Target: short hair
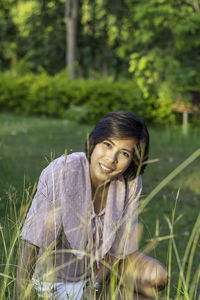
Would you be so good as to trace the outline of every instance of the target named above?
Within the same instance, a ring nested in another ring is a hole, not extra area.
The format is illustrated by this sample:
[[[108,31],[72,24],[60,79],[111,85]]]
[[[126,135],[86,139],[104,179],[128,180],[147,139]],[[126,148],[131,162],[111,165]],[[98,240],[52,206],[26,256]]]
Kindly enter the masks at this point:
[[[148,158],[149,148],[149,134],[146,126],[143,120],[139,116],[127,111],[121,110],[108,113],[98,122],[96,126],[90,134],[87,139],[85,145],[85,149],[87,157],[90,163],[91,155],[96,145],[97,144],[109,138],[113,137],[121,139],[128,138],[132,138],[136,139],[137,143],[133,150],[133,159],[126,171],[123,173],[124,179],[132,179],[139,175],[143,173],[145,168],[147,164],[146,162]]]

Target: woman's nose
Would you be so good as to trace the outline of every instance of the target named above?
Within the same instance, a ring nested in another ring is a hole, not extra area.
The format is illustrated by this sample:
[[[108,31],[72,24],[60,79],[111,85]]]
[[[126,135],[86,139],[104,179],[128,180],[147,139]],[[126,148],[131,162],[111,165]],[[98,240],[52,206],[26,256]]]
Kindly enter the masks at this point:
[[[113,150],[111,151],[109,151],[108,156],[107,156],[109,160],[109,163],[117,163],[118,161],[118,152]]]

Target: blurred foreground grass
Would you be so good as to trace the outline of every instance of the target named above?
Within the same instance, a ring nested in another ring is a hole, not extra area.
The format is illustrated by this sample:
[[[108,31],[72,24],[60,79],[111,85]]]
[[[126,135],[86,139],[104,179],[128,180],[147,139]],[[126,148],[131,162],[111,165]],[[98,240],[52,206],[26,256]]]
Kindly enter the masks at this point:
[[[31,191],[34,184],[37,180],[42,170],[53,157],[57,157],[64,153],[66,149],[68,153],[79,151],[84,151],[84,142],[88,133],[92,130],[92,126],[81,125],[64,120],[58,120],[43,118],[14,116],[7,114],[0,114],[0,220],[2,237],[5,239],[5,245],[0,241],[1,261],[0,260],[1,268],[0,272],[3,272],[6,259],[6,252],[9,248],[9,244],[14,227],[13,214],[18,214],[17,210],[21,207],[21,202],[25,189]],[[200,201],[200,157],[193,162],[159,192],[150,202],[145,208],[140,217],[141,228],[143,228],[140,245],[141,249],[145,248],[148,243],[149,247],[148,255],[153,256],[160,260],[166,265],[168,264],[169,239],[165,238],[170,232],[166,219],[172,219],[172,213],[174,209],[176,196],[179,190],[178,202],[176,206],[175,217],[177,221],[174,225],[173,229],[176,243],[180,259],[180,263],[183,262],[184,252],[189,239],[196,219],[199,213]],[[150,159],[157,159],[160,161],[150,164],[147,168],[143,177],[143,190],[141,200],[145,198],[162,180],[196,150],[200,148],[200,129],[190,129],[186,137],[183,135],[179,127],[166,128],[168,129],[156,128],[150,128]],[[177,258],[173,252],[172,257],[171,290],[169,295],[173,298],[177,291],[177,284],[180,273]],[[194,274],[200,260],[199,241],[191,268]],[[10,205],[10,201],[13,201],[17,208],[16,212],[11,212]],[[163,236],[163,241],[159,242]]]

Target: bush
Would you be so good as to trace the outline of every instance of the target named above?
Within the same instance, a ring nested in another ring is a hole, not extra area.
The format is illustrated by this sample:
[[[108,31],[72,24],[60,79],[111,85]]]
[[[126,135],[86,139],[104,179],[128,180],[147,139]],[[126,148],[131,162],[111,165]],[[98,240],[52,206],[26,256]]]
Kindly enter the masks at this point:
[[[132,111],[138,114],[142,114],[142,107],[143,103],[142,98],[139,97],[138,90],[132,81],[128,82],[115,82],[111,83],[106,81],[100,80],[102,81],[91,81],[85,82],[85,94],[83,100],[83,106],[87,109],[88,113],[83,117],[82,121],[89,123],[95,123],[97,119],[99,119],[106,113],[110,111],[123,110],[123,109]],[[76,104],[81,105],[81,102]]]
[[[0,74],[0,107],[1,111],[3,110],[16,112],[17,113],[22,113],[23,111],[23,104],[26,100],[28,96],[30,88],[31,85],[34,79],[34,75],[28,75],[25,77],[19,77],[6,74]]]
[[[38,75],[30,74],[23,76],[8,74],[0,74],[0,107],[1,111],[11,111],[18,114],[35,115],[43,115],[52,117],[73,119],[80,122],[90,123],[94,123],[106,113],[110,111],[126,109],[144,117],[147,122],[151,122],[159,124],[163,124],[173,122],[172,105],[172,98],[165,84],[158,90],[158,95],[153,95],[147,99],[144,99],[140,90],[134,80],[126,81],[111,82],[104,80],[87,80],[81,79],[73,81],[67,76],[66,72],[62,72],[54,76],[50,76],[44,72]]]

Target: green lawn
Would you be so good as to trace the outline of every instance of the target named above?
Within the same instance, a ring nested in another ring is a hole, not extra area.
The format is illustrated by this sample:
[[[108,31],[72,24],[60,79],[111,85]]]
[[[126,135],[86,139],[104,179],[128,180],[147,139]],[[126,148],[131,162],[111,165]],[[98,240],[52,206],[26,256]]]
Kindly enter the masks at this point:
[[[32,188],[42,170],[52,158],[60,156],[67,150],[67,153],[84,150],[84,142],[92,127],[85,125],[81,125],[64,120],[59,120],[43,118],[14,116],[7,114],[0,114],[0,213],[1,237],[5,238],[5,247],[1,244],[1,268],[0,272],[3,272],[9,246],[15,226],[16,218],[13,205],[17,207],[17,212],[20,207],[23,198],[25,202],[31,192]],[[161,242],[155,241],[156,247],[151,247],[150,241],[155,235],[155,230],[157,237],[164,237],[169,235],[169,228],[166,218],[171,219],[177,193],[180,189],[176,210],[175,218],[180,217],[173,227],[174,231],[176,247],[180,257],[180,263],[183,264],[183,256],[195,222],[199,213],[200,201],[200,157],[198,157],[160,191],[148,204],[140,216],[140,222],[143,226],[143,233],[140,245],[142,249],[148,245],[152,249],[148,254],[157,258],[167,265],[168,258],[168,250],[170,246],[169,238]],[[154,163],[149,164],[143,177],[143,189],[141,201],[145,199],[154,188],[171,172],[200,147],[200,129],[189,129],[188,135],[184,136],[178,126],[165,129],[159,128],[150,128],[150,136],[151,142],[150,155],[150,159],[159,159],[159,161]],[[179,275],[179,269],[176,256],[173,250],[172,260],[171,289],[170,296],[173,298],[176,293],[177,283]],[[196,271],[199,266],[200,256],[199,258],[200,248],[198,239],[196,249],[192,266],[192,275]],[[12,280],[10,280],[10,286],[12,286]],[[189,264],[189,257],[186,263]]]

